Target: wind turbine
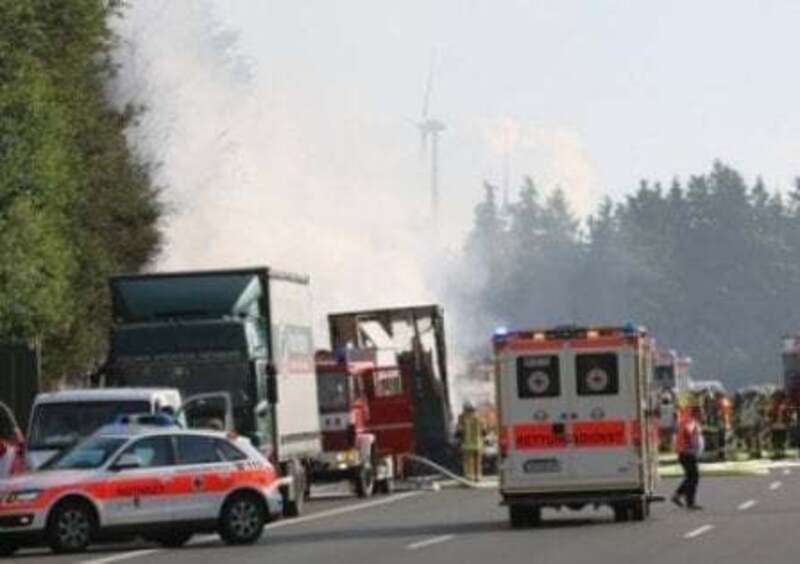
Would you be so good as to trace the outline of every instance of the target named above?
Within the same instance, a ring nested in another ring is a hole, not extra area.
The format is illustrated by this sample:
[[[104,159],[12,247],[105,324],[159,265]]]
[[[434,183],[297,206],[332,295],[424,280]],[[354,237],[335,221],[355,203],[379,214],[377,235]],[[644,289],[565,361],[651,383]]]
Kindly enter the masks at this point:
[[[428,136],[431,140],[431,176],[430,180],[432,216],[434,224],[438,224],[439,206],[439,165],[438,158],[439,136],[446,128],[442,121],[429,116],[429,108],[433,82],[434,63],[432,59],[426,83],[423,99],[421,118],[417,124],[421,138],[421,155],[424,159],[427,149]]]

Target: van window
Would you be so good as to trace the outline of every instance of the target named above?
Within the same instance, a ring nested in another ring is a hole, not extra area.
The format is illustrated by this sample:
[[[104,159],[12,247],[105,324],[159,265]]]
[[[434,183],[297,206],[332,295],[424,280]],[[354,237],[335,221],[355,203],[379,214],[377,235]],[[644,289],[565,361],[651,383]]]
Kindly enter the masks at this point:
[[[579,396],[616,395],[619,391],[618,362],[617,353],[600,353],[598,354],[580,354],[576,356],[576,362],[577,392]]]
[[[559,358],[555,355],[548,355],[544,356],[522,356],[517,358],[517,383],[518,397],[524,399],[548,397],[558,397],[560,393],[560,379]]]

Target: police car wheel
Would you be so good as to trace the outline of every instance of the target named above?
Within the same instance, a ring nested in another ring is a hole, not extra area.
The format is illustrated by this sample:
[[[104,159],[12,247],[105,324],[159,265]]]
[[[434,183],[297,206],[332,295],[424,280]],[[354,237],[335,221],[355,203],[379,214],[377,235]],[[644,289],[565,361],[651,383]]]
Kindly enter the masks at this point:
[[[225,543],[234,545],[251,544],[258,540],[262,534],[266,521],[264,504],[253,495],[244,494],[235,496],[228,500],[222,508],[219,533]]]
[[[47,535],[49,547],[56,553],[72,553],[84,551],[88,546],[92,538],[94,527],[94,517],[89,507],[83,503],[70,502],[57,506],[54,510],[48,522]]]

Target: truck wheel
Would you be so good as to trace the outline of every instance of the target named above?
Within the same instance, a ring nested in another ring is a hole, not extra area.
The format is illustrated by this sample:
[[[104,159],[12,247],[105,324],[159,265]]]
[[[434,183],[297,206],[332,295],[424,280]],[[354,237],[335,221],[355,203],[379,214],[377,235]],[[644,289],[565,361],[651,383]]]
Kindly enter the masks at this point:
[[[394,493],[395,489],[395,483],[393,478],[388,478],[375,483],[375,492],[381,494],[390,495]]]
[[[56,506],[49,519],[46,532],[48,544],[55,553],[75,553],[84,551],[89,545],[95,529],[95,522],[93,513],[86,503],[74,502],[69,502]]]
[[[355,478],[355,486],[356,494],[361,498],[367,498],[372,496],[375,486],[375,475],[372,467],[368,465],[362,465],[357,471]]]
[[[613,506],[614,516],[615,522],[626,522],[630,520],[630,515],[631,513],[629,504],[619,503]]]
[[[241,494],[234,496],[225,502],[220,515],[219,534],[225,543],[231,545],[240,545],[251,544],[257,541],[262,535],[266,520],[264,503],[252,494]]]
[[[284,516],[289,517],[297,517],[301,515],[306,497],[305,493],[307,489],[308,477],[302,465],[294,463],[290,465],[290,475],[293,476],[294,484],[294,499],[291,498],[291,490],[288,488],[284,490]]]
[[[644,521],[647,517],[649,513],[649,506],[646,500],[644,498],[636,500],[631,506],[630,513],[633,521],[639,522]]]
[[[541,507],[534,507],[515,505],[511,505],[509,508],[509,516],[511,527],[517,529],[526,528],[536,526],[541,522]]]

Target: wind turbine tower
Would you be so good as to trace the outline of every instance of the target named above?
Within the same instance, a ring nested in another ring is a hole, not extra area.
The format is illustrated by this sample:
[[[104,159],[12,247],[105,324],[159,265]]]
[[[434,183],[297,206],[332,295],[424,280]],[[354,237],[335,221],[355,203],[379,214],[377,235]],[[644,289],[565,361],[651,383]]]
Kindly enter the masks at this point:
[[[446,128],[443,122],[429,115],[429,108],[432,89],[434,65],[432,60],[424,93],[421,119],[417,124],[421,137],[421,152],[423,159],[427,151],[428,136],[431,140],[430,167],[431,209],[432,219],[436,226],[439,222],[439,209],[440,205],[439,180],[439,136]]]

